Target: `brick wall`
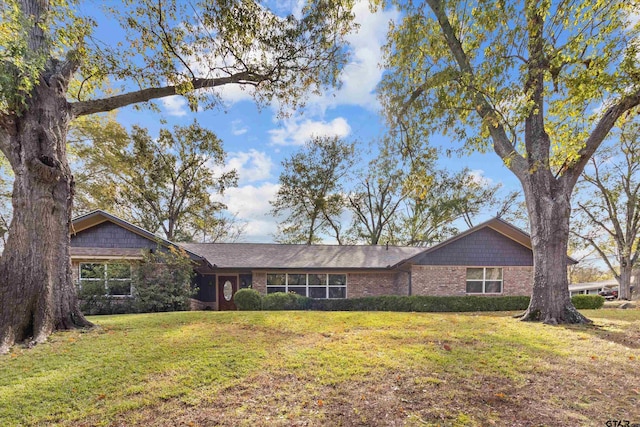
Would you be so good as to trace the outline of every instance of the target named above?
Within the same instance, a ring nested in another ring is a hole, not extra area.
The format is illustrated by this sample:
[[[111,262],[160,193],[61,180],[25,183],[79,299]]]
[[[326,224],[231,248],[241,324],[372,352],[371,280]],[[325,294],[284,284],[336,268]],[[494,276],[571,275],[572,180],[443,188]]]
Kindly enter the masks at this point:
[[[412,295],[445,296],[462,296],[466,295],[466,268],[457,266],[432,266],[412,265],[411,275]]]
[[[503,267],[503,295],[523,295],[530,296],[533,288],[533,267]]]
[[[408,284],[409,274],[404,272],[395,271],[393,272],[352,273],[348,273],[347,282],[347,294],[348,298],[355,298],[371,296],[390,295],[408,295]]]
[[[408,273],[396,271],[391,272],[350,273],[347,273],[347,298],[355,298],[368,296],[389,295],[408,295]],[[266,272],[253,271],[253,280],[252,287],[262,294],[266,294]]]
[[[266,294],[266,279],[267,273],[265,272],[261,272],[253,271],[252,274],[252,288],[262,294]]]
[[[428,266],[412,265],[412,295],[419,295],[442,296],[462,296],[466,295],[466,267],[462,266]],[[509,266],[511,267],[503,267],[503,295],[530,295],[532,290],[533,280],[532,267]]]

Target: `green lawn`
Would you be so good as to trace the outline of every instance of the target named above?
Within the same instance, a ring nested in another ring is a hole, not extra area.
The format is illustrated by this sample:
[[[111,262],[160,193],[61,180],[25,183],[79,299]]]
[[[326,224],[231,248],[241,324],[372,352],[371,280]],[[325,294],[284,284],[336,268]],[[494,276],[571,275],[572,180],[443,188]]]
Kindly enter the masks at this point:
[[[48,343],[31,349],[15,348],[11,354],[0,356],[0,425],[230,425],[333,425],[557,426],[561,425],[602,426],[611,418],[640,424],[640,310],[609,309],[583,312],[595,321],[595,326],[557,327],[515,321],[509,313],[469,314],[323,312],[196,312],[92,317],[99,328],[88,332],[57,333]]]

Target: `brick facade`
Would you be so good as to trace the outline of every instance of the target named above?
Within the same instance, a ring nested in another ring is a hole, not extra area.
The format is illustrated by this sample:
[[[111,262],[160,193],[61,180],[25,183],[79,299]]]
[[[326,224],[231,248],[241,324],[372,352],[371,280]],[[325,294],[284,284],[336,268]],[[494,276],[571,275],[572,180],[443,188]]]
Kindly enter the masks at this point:
[[[524,295],[528,296],[531,295],[533,287],[533,266],[525,267],[516,267],[513,266],[509,267],[503,267],[503,295]]]
[[[462,296],[467,295],[466,290],[466,266],[429,266],[413,265],[411,270],[412,290],[412,295],[449,296]],[[507,267],[503,267],[503,291],[502,295],[531,295],[533,284],[533,274],[532,267],[528,266],[511,266]]]
[[[356,298],[372,296],[393,295],[408,295],[408,284],[409,276],[408,272],[395,271],[391,272],[378,272],[356,273],[348,273],[347,278],[347,298]]]
[[[375,272],[355,272],[347,273],[347,298],[354,298],[370,296],[391,295],[408,295],[408,283],[409,275],[407,272],[395,271],[379,271]],[[253,271],[252,284],[252,288],[262,294],[266,294],[266,280],[267,272],[263,271]],[[301,272],[296,269],[296,273]]]
[[[266,294],[266,281],[267,273],[263,271],[257,272],[255,270],[252,274],[252,288],[262,294]]]

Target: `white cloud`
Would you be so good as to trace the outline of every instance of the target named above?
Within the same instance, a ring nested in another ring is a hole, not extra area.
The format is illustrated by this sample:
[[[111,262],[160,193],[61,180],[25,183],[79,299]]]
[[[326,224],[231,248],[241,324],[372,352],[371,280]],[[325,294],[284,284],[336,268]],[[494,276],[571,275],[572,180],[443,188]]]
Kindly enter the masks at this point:
[[[239,136],[245,134],[248,130],[247,126],[243,126],[242,120],[238,119],[239,120],[233,120],[231,123],[232,131],[233,135]]]
[[[342,105],[355,105],[375,111],[380,107],[375,94],[376,88],[381,79],[383,72],[380,66],[382,59],[382,47],[385,42],[389,22],[398,20],[401,14],[395,9],[371,11],[367,0],[358,0],[353,7],[354,21],[359,27],[346,37],[349,44],[350,60],[341,73],[339,79],[342,85],[337,91],[331,90],[321,95],[310,96],[306,107],[323,115],[326,109]],[[209,77],[218,77],[226,75],[218,70],[227,67],[234,62],[233,58],[208,57],[200,52],[201,59],[191,58],[191,69]],[[228,84],[214,89],[224,102],[231,105],[242,101],[251,100],[255,89],[251,86]],[[273,6],[278,10],[286,11],[299,18],[304,0],[275,0]],[[269,52],[261,51],[256,44],[255,50],[245,52],[244,62],[263,61],[270,56]],[[281,107],[276,100],[272,106],[276,110]],[[229,70],[235,69],[232,64]]]
[[[238,173],[240,183],[261,181],[271,178],[271,172],[274,166],[272,159],[265,153],[251,148],[248,152],[234,152],[229,154],[225,170],[228,171],[235,169]]]
[[[253,92],[255,89],[251,86],[243,86],[239,84],[227,84],[216,88],[216,91],[224,102],[232,105],[241,101],[252,100],[253,98]]]
[[[275,145],[304,145],[307,141],[313,137],[333,136],[344,137],[350,134],[351,128],[345,118],[339,117],[329,122],[323,121],[316,121],[308,119],[301,120],[301,118],[285,120],[282,128],[267,131],[271,136],[271,143]]]
[[[481,169],[473,169],[475,170],[470,170],[468,174],[475,183],[485,186],[489,186],[494,184],[494,180],[490,178],[485,176],[485,171]]]
[[[375,90],[382,77],[383,71],[380,65],[382,61],[382,47],[386,41],[389,22],[399,20],[400,14],[396,9],[386,10],[379,10],[372,14],[368,1],[356,1],[353,9],[355,21],[360,26],[356,31],[347,36],[351,52],[351,59],[342,72],[339,78],[342,83],[341,88],[334,93],[329,93],[310,101],[310,105],[316,104],[322,110],[340,105],[356,105],[374,111],[379,110],[379,103],[376,97]]]
[[[183,97],[178,95],[166,97],[161,99],[161,101],[167,114],[178,117],[187,115],[188,111],[187,105],[187,101]]]
[[[227,205],[229,211],[237,215],[238,219],[247,223],[244,234],[241,239],[248,242],[269,242],[273,241],[273,235],[277,230],[277,223],[275,218],[269,214],[271,207],[269,201],[274,199],[280,185],[267,182],[259,186],[247,185],[235,188],[230,188],[225,191],[224,201]]]

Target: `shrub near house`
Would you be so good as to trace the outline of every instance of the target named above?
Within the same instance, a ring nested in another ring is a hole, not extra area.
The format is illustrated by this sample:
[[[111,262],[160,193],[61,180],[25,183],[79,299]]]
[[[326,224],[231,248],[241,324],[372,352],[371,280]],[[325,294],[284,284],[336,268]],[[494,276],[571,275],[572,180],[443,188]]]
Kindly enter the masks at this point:
[[[193,267],[187,254],[180,248],[171,247],[166,250],[158,249],[144,253],[141,261],[125,263],[82,264],[80,274],[80,288],[81,310],[87,314],[116,314],[138,312],[159,312],[188,310],[190,306],[190,299],[198,289],[192,287]],[[90,275],[96,276],[89,280]]]

